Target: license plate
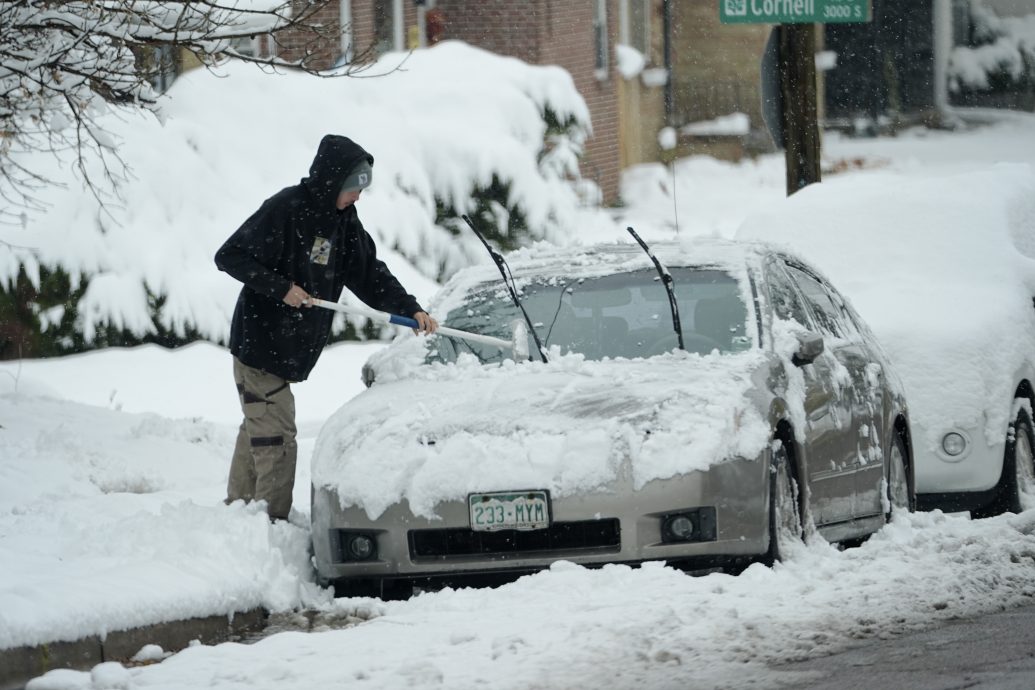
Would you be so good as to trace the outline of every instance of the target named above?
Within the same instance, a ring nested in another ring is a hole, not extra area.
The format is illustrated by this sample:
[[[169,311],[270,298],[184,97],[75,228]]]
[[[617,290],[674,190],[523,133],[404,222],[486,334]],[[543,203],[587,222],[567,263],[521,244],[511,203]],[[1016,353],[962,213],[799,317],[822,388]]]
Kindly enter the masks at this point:
[[[475,531],[519,530],[526,531],[546,528],[550,525],[548,494],[543,489],[519,492],[499,492],[479,494],[470,494],[468,498],[471,529]]]

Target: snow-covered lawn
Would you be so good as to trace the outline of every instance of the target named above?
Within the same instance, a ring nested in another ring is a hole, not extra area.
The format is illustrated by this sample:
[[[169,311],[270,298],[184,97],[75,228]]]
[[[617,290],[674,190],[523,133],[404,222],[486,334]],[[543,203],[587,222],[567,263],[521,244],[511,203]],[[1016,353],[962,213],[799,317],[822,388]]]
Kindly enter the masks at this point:
[[[271,526],[260,511],[221,503],[238,416],[228,354],[218,346],[199,344],[173,352],[152,348],[109,350],[52,361],[0,362],[0,648],[78,637],[153,622],[266,607],[280,612],[308,606],[332,615],[358,613],[369,622],[316,634],[280,633],[253,645],[194,646],[156,665],[129,669],[107,663],[88,673],[57,671],[32,682],[32,690],[116,687],[190,688],[439,687],[709,687],[794,682],[790,676],[773,676],[764,664],[831,652],[863,639],[931,625],[935,621],[1031,602],[1035,596],[1035,511],[981,521],[935,513],[898,519],[863,547],[844,551],[816,543],[773,569],[754,565],[738,577],[716,574],[692,579],[659,563],[636,569],[620,566],[588,571],[565,563],[498,589],[431,592],[405,602],[334,599],[314,584],[308,560],[309,455],[322,422],[361,388],[358,369],[378,344],[343,344],[328,349],[310,381],[296,387],[301,435],[293,524]],[[826,139],[827,165],[896,171],[907,177],[982,168],[1003,160],[1035,164],[1035,119],[1028,116],[979,130],[951,133],[910,132],[892,141]],[[696,157],[675,164],[679,233],[732,236],[747,215],[783,200],[782,157],[772,156],[736,165]],[[617,238],[630,223],[648,239],[673,236],[672,173],[662,166],[642,166],[627,173],[623,185],[627,205],[613,222],[574,228],[579,241]]]

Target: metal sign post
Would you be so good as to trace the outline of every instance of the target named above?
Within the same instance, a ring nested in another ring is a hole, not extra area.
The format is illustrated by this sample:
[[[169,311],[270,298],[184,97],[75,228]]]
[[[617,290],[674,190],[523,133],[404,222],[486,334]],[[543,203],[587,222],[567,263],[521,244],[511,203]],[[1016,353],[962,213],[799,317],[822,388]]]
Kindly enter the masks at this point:
[[[817,94],[815,56],[816,33],[815,23],[832,23],[869,22],[871,17],[870,0],[719,0],[721,23],[775,23],[762,62],[762,103],[763,118],[776,144],[785,150],[787,196],[812,183],[820,181],[820,142],[817,112]]]

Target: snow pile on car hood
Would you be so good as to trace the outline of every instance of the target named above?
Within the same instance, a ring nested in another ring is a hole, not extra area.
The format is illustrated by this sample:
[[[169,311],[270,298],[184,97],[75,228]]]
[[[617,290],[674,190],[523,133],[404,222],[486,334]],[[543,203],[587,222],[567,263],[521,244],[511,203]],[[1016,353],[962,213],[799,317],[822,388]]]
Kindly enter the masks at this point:
[[[762,352],[700,356],[679,352],[646,360],[585,361],[583,356],[554,353],[549,364],[531,363],[483,366],[469,355],[453,365],[416,365],[423,357],[424,343],[417,339],[394,346],[398,371],[380,367],[378,383],[342,407],[323,427],[313,456],[312,483],[336,490],[344,506],[360,506],[374,519],[394,503],[407,500],[414,514],[432,517],[437,502],[463,499],[468,492],[544,488],[557,497],[604,488],[627,472],[636,489],[650,481],[705,468],[731,457],[756,457],[770,439],[768,426],[748,398],[753,372],[765,362]]]
[[[922,175],[872,172],[838,176],[808,187],[766,212],[749,217],[738,231],[738,239],[762,239],[789,244],[795,252],[829,273],[878,336],[903,380],[914,424],[924,435],[913,440],[932,448],[953,423],[983,427],[990,443],[1003,439],[1020,365],[1031,357],[1035,335],[1035,312],[1032,308],[1035,278],[1035,171],[1027,164],[1002,164],[977,172],[937,174],[925,169]]]

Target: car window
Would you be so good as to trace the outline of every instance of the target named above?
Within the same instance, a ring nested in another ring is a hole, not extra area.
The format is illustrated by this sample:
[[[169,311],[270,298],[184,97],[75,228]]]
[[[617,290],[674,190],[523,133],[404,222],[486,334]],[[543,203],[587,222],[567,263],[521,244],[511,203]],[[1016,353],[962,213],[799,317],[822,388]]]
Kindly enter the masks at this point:
[[[801,297],[784,270],[786,266],[774,262],[770,264],[768,272],[769,296],[774,314],[779,318],[785,320],[792,320],[806,328],[812,328],[812,322],[807,313]]]
[[[678,348],[678,339],[673,327],[667,291],[654,270],[644,269],[591,278],[545,277],[522,283],[522,301],[544,345],[582,354],[588,359],[650,357]],[[683,339],[687,350],[703,354],[717,350],[726,354],[753,348],[755,342],[748,334],[748,311],[742,299],[740,282],[727,272],[712,268],[677,267],[670,269],[680,313]],[[458,307],[448,313],[444,323],[450,327],[510,339],[509,324],[522,316],[497,282],[472,290]],[[451,362],[462,352],[474,353],[482,362],[498,361],[509,356],[496,348],[445,338],[435,338],[430,359]],[[530,339],[529,348],[534,352],[535,344]]]
[[[806,301],[810,306],[816,321],[817,325],[822,332],[840,338],[846,338],[855,332],[854,326],[850,323],[844,311],[834,299],[827,287],[814,276],[793,265],[787,264],[788,273],[800,289]]]

